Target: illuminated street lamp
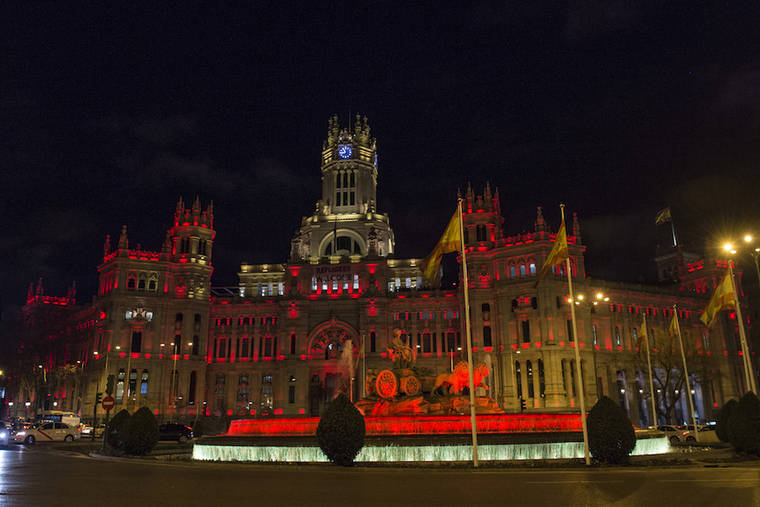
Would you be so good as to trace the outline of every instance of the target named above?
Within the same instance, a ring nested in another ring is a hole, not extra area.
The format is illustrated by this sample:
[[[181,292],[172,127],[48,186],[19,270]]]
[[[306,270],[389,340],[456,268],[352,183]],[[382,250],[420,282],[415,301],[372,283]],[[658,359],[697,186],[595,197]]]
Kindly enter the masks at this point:
[[[747,382],[748,391],[757,394],[756,382],[745,331],[738,291],[734,275],[734,260],[730,258],[728,264],[728,275],[731,281],[734,298],[734,305],[738,324],[740,340],[742,351],[742,358],[744,365]],[[760,267],[758,264],[758,257],[760,254],[760,248],[755,248],[750,254],[754,260],[759,282],[760,284]],[[737,250],[730,241],[723,244],[723,250],[732,255],[737,255]],[[753,239],[750,234],[746,234],[743,239],[745,243],[750,244]]]

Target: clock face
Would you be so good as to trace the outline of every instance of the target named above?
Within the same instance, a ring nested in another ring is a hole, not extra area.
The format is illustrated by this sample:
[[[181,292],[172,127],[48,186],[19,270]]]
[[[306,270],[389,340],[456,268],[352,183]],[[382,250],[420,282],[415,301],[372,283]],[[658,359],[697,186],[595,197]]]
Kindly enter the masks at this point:
[[[339,145],[338,149],[338,153],[339,157],[343,159],[347,159],[351,157],[352,155],[352,149],[351,145]]]

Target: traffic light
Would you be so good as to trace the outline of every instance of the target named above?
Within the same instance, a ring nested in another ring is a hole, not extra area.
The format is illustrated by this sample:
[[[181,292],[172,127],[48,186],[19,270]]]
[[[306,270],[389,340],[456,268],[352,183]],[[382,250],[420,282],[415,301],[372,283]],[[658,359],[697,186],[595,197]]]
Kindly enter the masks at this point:
[[[527,404],[525,399],[521,398],[520,400],[521,408],[521,412],[525,411],[527,408]]]
[[[95,404],[96,406],[102,402],[102,397],[103,393],[99,392],[97,394],[96,392],[96,397]]]
[[[107,380],[107,385],[105,391],[109,396],[113,394],[114,386],[114,375],[108,375]]]

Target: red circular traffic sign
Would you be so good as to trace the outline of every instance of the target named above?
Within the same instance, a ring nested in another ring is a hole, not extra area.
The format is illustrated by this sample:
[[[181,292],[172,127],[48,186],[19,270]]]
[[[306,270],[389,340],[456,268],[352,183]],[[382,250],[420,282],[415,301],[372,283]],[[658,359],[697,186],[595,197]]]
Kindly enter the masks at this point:
[[[102,407],[105,411],[109,411],[114,408],[115,403],[115,399],[111,396],[107,396],[102,399],[101,403]]]

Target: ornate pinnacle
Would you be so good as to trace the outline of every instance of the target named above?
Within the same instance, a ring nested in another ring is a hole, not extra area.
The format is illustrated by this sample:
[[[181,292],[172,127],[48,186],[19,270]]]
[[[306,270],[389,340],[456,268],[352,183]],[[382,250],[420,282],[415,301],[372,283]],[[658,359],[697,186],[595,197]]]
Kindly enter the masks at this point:
[[[576,239],[576,243],[581,243],[581,235],[579,221],[578,219],[577,212],[573,212],[573,235],[574,235]]]
[[[128,249],[128,248],[127,226],[123,224],[119,240],[118,247],[120,249]]]

